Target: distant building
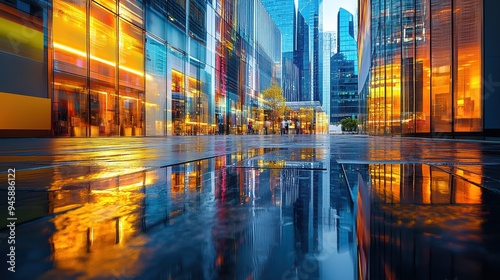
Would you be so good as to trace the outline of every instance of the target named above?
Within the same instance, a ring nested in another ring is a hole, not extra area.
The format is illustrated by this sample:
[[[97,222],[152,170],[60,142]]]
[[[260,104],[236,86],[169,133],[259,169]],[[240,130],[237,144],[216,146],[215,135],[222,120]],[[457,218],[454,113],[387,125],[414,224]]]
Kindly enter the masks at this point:
[[[323,47],[322,51],[323,55],[322,68],[323,69],[322,74],[321,80],[322,86],[322,96],[323,100],[322,104],[325,104],[324,108],[327,115],[331,114],[330,113],[330,108],[329,103],[330,105],[331,85],[330,86],[331,78],[331,69],[330,63],[331,65],[331,59],[332,55],[336,52],[336,44],[337,40],[335,31],[322,32],[322,47]]]
[[[358,67],[357,46],[354,23],[354,19],[353,15],[341,7],[338,14],[337,53],[331,57],[331,89],[330,112],[330,123],[335,123],[347,117],[358,118],[360,110],[360,101],[358,91]]]
[[[297,9],[294,0],[261,0],[262,3],[280,31],[282,35],[282,82],[281,86],[283,90],[283,96],[289,101],[299,101],[300,77],[300,70],[294,59],[297,46],[296,47],[297,41],[296,39],[297,35],[296,23],[297,25]]]
[[[310,64],[309,39],[309,27],[301,13],[297,13],[297,22],[296,26],[297,34],[296,40],[297,42],[296,46],[296,50],[294,54],[294,60],[299,69],[300,73],[299,89],[299,101],[311,101],[311,92],[312,88],[311,86],[312,78]]]
[[[309,55],[311,59],[309,67],[311,74],[311,98],[309,100],[322,102],[321,87],[320,83],[322,59],[321,60],[322,52],[320,34],[322,31],[323,20],[322,19],[322,6],[323,0],[298,0],[298,12],[303,15],[304,19],[308,26],[309,37]],[[303,101],[307,101],[305,98]]]

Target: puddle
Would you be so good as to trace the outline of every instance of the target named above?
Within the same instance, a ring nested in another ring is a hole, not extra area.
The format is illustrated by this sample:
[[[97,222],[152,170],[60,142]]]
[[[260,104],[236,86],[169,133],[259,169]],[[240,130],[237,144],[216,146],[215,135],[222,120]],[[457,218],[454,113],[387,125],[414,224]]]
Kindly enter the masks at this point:
[[[443,279],[487,278],[499,272],[500,254],[500,215],[497,195],[481,187],[483,169],[475,167],[447,167],[416,164],[338,164],[329,154],[327,149],[260,149],[150,170],[113,174],[109,170],[91,169],[86,173],[78,169],[83,180],[77,184],[70,180],[70,172],[59,172],[49,184],[58,188],[18,190],[18,206],[26,211],[18,213],[26,222],[16,228],[16,277],[29,279],[70,278],[93,279],[392,279],[434,278]],[[6,243],[1,242],[0,250],[5,253]],[[5,239],[7,230],[0,232]]]

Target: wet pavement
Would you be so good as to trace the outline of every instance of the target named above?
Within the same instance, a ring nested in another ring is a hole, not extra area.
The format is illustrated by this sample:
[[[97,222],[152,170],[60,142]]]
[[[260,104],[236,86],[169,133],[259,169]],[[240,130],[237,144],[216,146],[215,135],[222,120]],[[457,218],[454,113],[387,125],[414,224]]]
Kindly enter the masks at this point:
[[[0,139],[0,225],[0,279],[497,279],[500,265],[500,143],[409,138],[372,137],[358,135],[243,135],[238,136],[84,139]],[[8,204],[8,176],[15,167],[15,204]],[[15,273],[9,271],[8,258],[14,244]],[[14,239],[6,224],[15,221]],[[14,206],[13,215],[9,215],[9,206]]]

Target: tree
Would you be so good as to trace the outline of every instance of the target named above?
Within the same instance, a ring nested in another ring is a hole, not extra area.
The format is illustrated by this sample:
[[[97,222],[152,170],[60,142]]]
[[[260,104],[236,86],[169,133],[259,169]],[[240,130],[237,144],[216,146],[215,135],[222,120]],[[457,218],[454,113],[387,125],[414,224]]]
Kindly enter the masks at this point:
[[[271,87],[266,89],[261,92],[264,103],[264,108],[267,113],[268,117],[268,121],[272,122],[272,128],[274,133],[275,124],[279,117],[281,112],[285,111],[284,110],[286,98],[282,94],[283,90],[277,84],[273,84]]]
[[[355,119],[348,117],[349,118],[345,118],[340,121],[342,131],[349,131],[347,132],[357,131],[358,126],[358,122],[357,119]]]

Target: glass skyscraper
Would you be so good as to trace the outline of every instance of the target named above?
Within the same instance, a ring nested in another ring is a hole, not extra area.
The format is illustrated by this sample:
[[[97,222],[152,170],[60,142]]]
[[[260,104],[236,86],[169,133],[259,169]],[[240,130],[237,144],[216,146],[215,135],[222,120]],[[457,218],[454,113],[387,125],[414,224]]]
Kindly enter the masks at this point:
[[[322,58],[320,34],[322,31],[322,9],[321,9],[323,0],[298,0],[298,11],[303,17],[308,26],[309,40],[309,54],[311,59],[309,69],[311,69],[311,94],[309,99],[303,99],[304,102],[309,100],[322,102],[320,79],[321,75],[320,74],[322,66]]]
[[[331,80],[331,62],[331,58],[336,51],[337,40],[335,31],[331,31],[327,32],[322,32],[322,67],[322,74],[321,78],[322,88],[321,86],[322,92],[323,102],[326,115],[330,115],[330,108]]]
[[[77,137],[163,135],[191,135],[216,133],[221,121],[226,133],[240,133],[248,122],[253,122],[256,129],[263,123],[263,117],[259,109],[259,93],[274,81],[278,82],[281,65],[281,34],[259,0],[228,1],[176,0],[159,1],[125,0],[56,0],[50,1],[0,0],[0,136],[73,136]]]
[[[336,123],[345,118],[350,117],[357,119],[360,109],[360,101],[358,91],[358,74],[357,47],[356,36],[354,32],[354,19],[353,15],[341,7],[338,13],[337,53],[331,57],[331,84],[330,123]]]
[[[495,27],[499,22],[497,13],[500,9],[499,1],[485,0],[406,0],[400,1],[362,0],[360,5],[360,47],[364,49],[360,56],[363,75],[360,80],[360,92],[367,97],[367,112],[366,129],[370,134],[428,135],[434,137],[467,137],[478,138],[496,137],[500,135],[500,114],[496,108],[500,98],[494,94],[497,84],[494,77],[498,77],[500,71],[495,58],[500,44],[496,38]]]
[[[294,0],[262,0],[262,3],[280,31],[282,35],[282,83],[283,95],[287,101],[299,101],[299,84],[301,71],[294,59],[294,55],[297,50],[296,30],[297,18],[297,9]]]

